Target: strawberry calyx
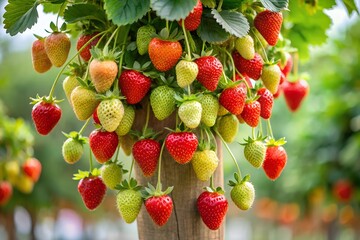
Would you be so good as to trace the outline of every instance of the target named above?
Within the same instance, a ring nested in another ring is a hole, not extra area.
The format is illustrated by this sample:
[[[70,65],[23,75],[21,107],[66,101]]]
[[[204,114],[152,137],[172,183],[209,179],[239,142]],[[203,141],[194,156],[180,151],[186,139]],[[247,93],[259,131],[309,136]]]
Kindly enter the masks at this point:
[[[161,39],[161,40],[170,41],[178,41],[184,39],[184,36],[182,32],[177,30],[179,29],[177,28],[176,28],[170,33],[168,29],[166,27],[162,29],[159,34],[155,34],[151,37],[156,38],[154,37]]]
[[[109,90],[107,91],[103,94],[96,94],[96,99],[103,101],[103,100],[107,100],[116,99],[123,100],[127,99],[123,96],[119,96],[120,94],[119,90],[117,89],[115,89],[112,91]]]
[[[88,138],[87,137],[83,137],[79,132],[73,131],[69,133],[68,134],[64,132],[62,132],[65,137],[74,139],[76,141],[82,144],[83,145],[87,143],[88,142]]]
[[[79,180],[84,179],[90,177],[95,177],[100,176],[101,173],[99,169],[95,168],[91,171],[92,172],[86,171],[78,170],[78,173],[75,173],[73,176],[73,180]]]
[[[60,29],[58,28],[57,24],[53,23],[55,22],[50,22],[50,27],[51,31],[45,30],[46,32],[51,33],[67,33],[71,31],[69,30],[67,30],[67,25],[65,21],[61,26]]]
[[[64,99],[58,100],[56,100],[56,97],[48,96],[43,96],[41,97],[37,94],[36,98],[30,98],[31,101],[30,104],[34,105],[40,102],[42,102],[51,104],[55,103],[59,103],[63,101],[64,101]]]
[[[174,187],[173,186],[169,187],[164,191],[162,191],[162,184],[160,183],[158,183],[156,188],[150,183],[148,183],[148,187],[145,187],[144,192],[143,190],[142,195],[145,200],[150,198],[154,196],[157,197],[158,197],[170,194],[172,191]]]
[[[257,138],[253,138],[249,136],[248,137],[247,139],[244,139],[244,143],[238,143],[241,145],[245,146],[252,143],[257,142],[263,142],[267,137],[268,136],[263,137],[259,132],[257,136],[255,137]]]
[[[132,130],[128,133],[131,135],[135,137],[139,140],[148,139],[154,139],[154,140],[158,137],[163,133],[162,131],[158,132],[155,132],[154,129],[150,128],[146,128],[144,131],[138,131]]]
[[[203,94],[199,93],[201,94],[192,94],[188,95],[184,94],[181,96],[179,94],[175,94],[174,98],[175,98],[177,106],[179,107],[182,103],[190,101],[199,101],[199,97]]]
[[[277,146],[281,146],[285,144],[286,144],[287,140],[286,142],[285,137],[284,137],[282,138],[281,138],[277,140],[273,139],[275,138],[270,138],[266,140],[266,143],[265,143],[267,147]]]
[[[103,49],[96,47],[91,48],[90,51],[93,58],[98,60],[101,61],[105,61],[109,60],[110,61],[114,61],[119,58],[122,53],[122,51],[119,51],[116,49],[109,50],[107,46],[106,45]]]
[[[208,186],[206,187],[203,188],[203,189],[208,192],[212,193],[216,193],[223,194],[226,192],[220,187],[215,187],[217,188]]]
[[[249,181],[250,179],[250,175],[248,174],[241,179],[238,173],[234,173],[234,177],[235,181],[231,180],[230,179],[228,185],[232,187],[236,186],[237,185],[242,184]]]
[[[126,190],[131,190],[140,191],[142,188],[142,186],[138,185],[138,184],[136,180],[137,179],[131,178],[129,181],[125,179],[119,184],[114,188],[120,191],[120,192]]]

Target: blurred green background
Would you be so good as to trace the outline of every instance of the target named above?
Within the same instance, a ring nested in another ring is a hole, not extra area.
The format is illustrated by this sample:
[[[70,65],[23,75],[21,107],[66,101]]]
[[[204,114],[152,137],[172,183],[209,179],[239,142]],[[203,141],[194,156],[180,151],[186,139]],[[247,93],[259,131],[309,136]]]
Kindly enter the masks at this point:
[[[360,239],[360,70],[360,22],[358,16],[348,18],[345,8],[341,6],[329,13],[335,22],[335,26],[324,35],[306,38],[309,42],[302,44],[301,39],[295,40],[302,34],[295,30],[309,28],[308,32],[317,31],[318,25],[328,29],[331,24],[320,15],[305,23],[300,21],[288,28],[294,30],[289,33],[299,49],[301,57],[305,59],[300,66],[300,72],[306,72],[310,87],[310,93],[299,111],[295,113],[288,111],[282,94],[276,101],[273,116],[271,120],[276,138],[285,136],[288,142],[285,146],[288,154],[288,165],[280,178],[274,182],[268,180],[262,170],[254,170],[242,157],[242,147],[236,143],[231,145],[233,152],[240,157],[240,166],[243,172],[250,173],[252,181],[256,189],[256,203],[249,212],[229,211],[225,239]],[[31,107],[29,97],[37,94],[46,95],[58,71],[54,68],[44,75],[37,74],[32,69],[30,51],[33,38],[24,35],[20,38],[8,38],[0,25],[0,98],[5,114],[12,118],[23,118],[28,126],[26,131],[30,131],[34,135],[33,146],[34,156],[42,162],[43,170],[40,180],[35,186],[32,194],[25,194],[15,190],[13,199],[5,206],[0,208],[0,239],[6,239],[6,229],[12,229],[18,239],[95,239],[112,239],[116,238],[129,239],[137,239],[136,224],[127,225],[119,218],[114,202],[114,193],[108,193],[104,203],[96,212],[87,212],[76,189],[78,183],[71,178],[78,169],[87,169],[87,161],[81,161],[75,165],[66,165],[61,156],[61,146],[66,137],[59,133],[81,128],[81,123],[77,121],[67,102],[61,103],[63,118],[48,137],[37,135],[31,121]],[[333,194],[335,184],[340,180],[346,180],[352,183],[353,195],[350,201],[339,201]],[[225,152],[225,180],[232,176],[233,167],[229,157]],[[237,140],[239,143],[249,134],[250,129],[241,124]],[[59,84],[56,91],[58,100],[65,98]],[[301,18],[300,13],[294,13],[289,19]],[[309,43],[316,45],[326,41],[321,47],[309,47]],[[124,162],[128,164],[128,159],[123,154]]]

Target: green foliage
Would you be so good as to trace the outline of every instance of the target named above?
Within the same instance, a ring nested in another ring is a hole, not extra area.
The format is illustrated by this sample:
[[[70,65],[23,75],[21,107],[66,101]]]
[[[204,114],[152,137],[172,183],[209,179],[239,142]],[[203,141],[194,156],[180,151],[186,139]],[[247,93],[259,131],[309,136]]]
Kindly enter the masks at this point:
[[[287,8],[289,0],[260,0],[264,7],[272,11],[276,12],[280,12],[282,10]]]
[[[164,19],[172,21],[173,20],[179,20],[185,18],[195,6],[197,2],[197,0],[183,0],[179,1],[169,0],[151,0],[151,8],[155,11],[157,15]]]
[[[103,9],[96,5],[92,4],[77,4],[69,6],[65,11],[64,14],[64,18],[67,23],[74,23],[79,21],[88,20],[92,20],[100,22],[104,25],[108,24],[107,23],[107,18],[106,14]]]
[[[230,36],[216,21],[213,15],[210,11],[211,10],[205,10],[202,16],[201,23],[197,31],[202,40],[206,41],[210,43],[220,43],[226,41],[229,37]]]
[[[240,38],[246,35],[247,35],[248,32],[250,28],[249,24],[247,20],[243,14],[238,12],[233,12],[226,10],[219,12],[215,9],[212,9],[211,13],[212,13],[217,22],[221,25],[224,30],[233,35]]]
[[[343,2],[347,10],[349,15],[353,13],[354,12],[358,12],[356,13],[360,14],[359,9],[357,9],[356,5],[355,0],[343,0]]]

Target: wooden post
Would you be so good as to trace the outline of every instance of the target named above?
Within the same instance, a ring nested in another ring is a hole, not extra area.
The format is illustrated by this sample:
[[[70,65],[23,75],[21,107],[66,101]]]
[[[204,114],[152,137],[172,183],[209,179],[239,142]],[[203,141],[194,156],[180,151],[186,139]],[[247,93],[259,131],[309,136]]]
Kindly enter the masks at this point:
[[[208,229],[201,219],[196,207],[196,202],[197,198],[203,190],[203,187],[208,186],[210,182],[202,182],[197,179],[192,167],[191,163],[181,165],[174,161],[165,149],[163,155],[162,161],[161,180],[163,186],[163,190],[170,186],[174,186],[174,189],[170,195],[173,200],[174,206],[172,214],[167,224],[162,227],[155,225],[143,205],[137,220],[138,231],[140,240],[192,240],[211,239],[224,240],[224,223],[219,229],[215,231]],[[163,121],[158,121],[151,112],[150,117],[149,126],[157,131],[164,131],[163,127],[174,128],[175,124],[175,115],[171,116],[167,119]],[[224,186],[223,175],[222,152],[220,141],[218,142],[218,156],[220,161],[217,169],[214,175],[214,186]],[[136,178],[143,187],[149,182],[155,186],[157,181],[157,171],[152,178],[145,178],[142,174],[140,169],[135,165],[135,170]],[[144,108],[136,112],[136,119],[135,128],[139,130],[143,127],[146,116],[146,104],[143,104]],[[163,134],[161,140],[165,137],[167,130],[165,130],[165,134]]]

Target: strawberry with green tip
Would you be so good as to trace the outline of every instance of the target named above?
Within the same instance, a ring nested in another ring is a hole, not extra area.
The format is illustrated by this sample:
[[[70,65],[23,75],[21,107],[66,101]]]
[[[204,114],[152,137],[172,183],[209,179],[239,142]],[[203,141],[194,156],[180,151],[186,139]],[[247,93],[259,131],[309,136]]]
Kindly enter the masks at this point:
[[[78,38],[76,46],[77,51],[78,51],[82,48],[83,48],[81,52],[79,54],[82,59],[86,62],[88,62],[92,56],[91,52],[90,50],[97,45],[98,41],[100,40],[100,36],[99,36],[92,40],[90,39],[94,38],[98,33],[97,32],[96,33],[88,34],[83,34]],[[87,44],[84,48],[82,47],[86,44]],[[89,42],[90,40],[92,41],[90,42]]]
[[[100,101],[96,98],[96,93],[92,90],[83,86],[78,86],[72,91],[71,96],[71,100],[73,109],[76,116],[78,120],[84,121],[88,119],[92,115],[99,104]]]
[[[74,174],[74,180],[80,180],[78,184],[78,190],[87,209],[91,210],[91,211],[96,209],[101,203],[102,202],[106,192],[106,187],[102,180],[99,176],[100,172],[98,169],[93,169],[91,173],[84,171],[79,170],[79,174]]]
[[[244,149],[244,154],[245,158],[250,164],[256,168],[260,168],[262,165],[265,158],[266,151],[266,147],[261,136],[256,137],[258,138],[254,138],[248,137],[248,139],[245,139],[245,143],[241,144],[245,146]]]
[[[216,190],[211,188],[207,187],[205,191],[201,193],[197,199],[197,208],[202,220],[209,229],[215,230],[219,229],[225,217],[226,213],[228,209],[228,202],[224,195],[224,192],[219,186]]]
[[[176,93],[174,89],[168,86],[164,85],[163,86],[159,86],[152,90],[151,94],[150,95],[150,104],[154,113],[155,117],[160,121],[165,119],[171,115],[174,111],[176,108],[176,102],[174,97]]]
[[[266,10],[257,14],[255,18],[254,19],[254,25],[255,27],[267,42],[270,46],[275,46],[278,40],[280,32],[283,19],[282,13],[280,12],[274,12],[267,10]]]
[[[250,177],[251,176],[247,175],[241,180],[240,181],[240,176],[236,173],[234,174],[235,182],[230,180],[228,185],[232,187],[232,189],[230,194],[232,200],[239,209],[243,210],[247,210],[251,208],[253,204],[255,197],[255,190],[253,185],[250,181],[249,183]]]
[[[196,30],[199,26],[201,22],[202,13],[203,11],[202,2],[199,0],[197,2],[197,3],[193,9],[185,19],[178,22],[181,27],[184,20],[184,25],[186,30],[191,31],[192,31]]]
[[[124,114],[118,126],[115,131],[116,132],[118,136],[123,136],[129,133],[133,125],[135,118],[135,110],[132,106],[128,105],[124,105]]]
[[[122,102],[117,98],[109,97],[101,101],[97,108],[97,114],[100,122],[102,126],[105,130],[109,132],[113,132],[116,130],[120,123],[124,115],[124,108]]]
[[[197,63],[198,69],[198,73],[196,77],[196,78],[204,87],[210,91],[215,91],[218,85],[221,75],[222,75],[223,67],[219,59],[213,56],[203,56],[195,60],[196,65]]]
[[[161,146],[159,142],[153,139],[149,138],[144,138],[146,139],[141,139],[134,143],[133,147],[132,148],[132,153],[135,160],[142,172],[145,177],[150,177],[155,173],[158,162],[159,159]]]
[[[290,111],[294,112],[298,110],[305,97],[306,97],[309,91],[309,87],[308,82],[302,79],[299,79],[294,82],[286,81],[282,84],[282,88],[286,102],[287,105],[290,110]]]
[[[281,71],[278,65],[274,63],[268,63],[264,65],[261,76],[261,79],[265,87],[273,94],[275,94],[278,90],[279,85],[281,76]]]
[[[96,129],[91,132],[89,136],[89,143],[91,150],[95,157],[98,162],[102,164],[110,160],[114,154],[118,146],[118,142],[119,142],[117,134],[114,132],[108,132],[100,129]]]
[[[215,171],[218,165],[219,161],[217,155],[214,150],[209,149],[205,149],[201,146],[194,154],[192,160],[191,159],[192,166],[197,178],[202,181],[208,181]]]
[[[259,102],[254,100],[248,100],[245,104],[244,108],[241,114],[240,115],[245,122],[251,127],[257,127],[258,123],[259,123],[260,117],[261,107]]]
[[[191,132],[172,132],[167,136],[165,140],[165,144],[166,148],[173,159],[177,162],[181,164],[185,164],[189,162],[192,158],[197,148],[198,144],[198,140],[195,134]]]
[[[199,97],[199,101],[201,105],[202,108],[201,121],[203,123],[207,126],[210,127],[214,126],[217,118],[219,107],[219,102],[218,98],[211,94],[205,94]]]
[[[286,142],[283,138],[276,141],[274,139],[270,139],[267,143],[267,146],[265,158],[262,166],[264,170],[266,175],[269,179],[274,181],[275,180],[280,176],[287,162],[287,155],[286,151],[282,145],[286,143]]]
[[[245,74],[251,78],[255,80],[257,80],[260,78],[263,67],[263,61],[261,57],[258,53],[255,53],[254,58],[248,60],[244,58],[236,51],[235,50],[232,54],[232,55],[236,69],[242,74]]]
[[[0,181],[0,206],[4,206],[11,198],[13,191],[12,185],[7,181]]]
[[[121,165],[114,162],[109,162],[111,161],[107,162],[100,168],[101,176],[102,179],[105,185],[110,189],[114,190],[118,184],[120,184],[122,180],[123,174],[123,169]]]
[[[268,119],[271,117],[272,113],[273,105],[274,101],[274,97],[273,95],[268,89],[264,88],[261,88],[257,90],[257,95],[260,97],[256,100],[260,103],[260,110],[261,108],[260,115],[263,119]]]
[[[52,64],[46,52],[45,47],[45,39],[41,38],[39,38],[35,40],[32,45],[31,55],[32,59],[32,64],[35,71],[39,73],[44,73],[48,71],[52,66]]]
[[[46,53],[52,64],[56,67],[60,67],[66,62],[70,50],[71,44],[69,37],[64,32],[60,32],[56,29],[52,27],[54,31],[45,39],[45,47]]]
[[[26,159],[24,163],[22,165],[22,169],[25,175],[29,177],[33,182],[37,182],[40,176],[42,170],[42,166],[40,161],[37,159],[33,157]]]
[[[221,92],[219,99],[220,104],[227,110],[231,113],[235,115],[239,115],[243,110],[245,104],[246,98],[246,90],[240,85],[242,84],[235,83],[235,85],[230,85]]]
[[[156,189],[155,189],[149,182],[148,187],[145,188],[146,192],[145,203],[145,207],[148,213],[152,219],[154,223],[160,227],[166,224],[170,217],[172,213],[173,206],[173,202],[171,198],[171,197],[167,195],[170,194],[174,187],[170,187],[165,190],[167,191],[162,191],[161,188],[161,184],[158,185]]]
[[[67,140],[63,143],[62,148],[62,155],[66,163],[73,164],[80,160],[83,154],[84,148],[83,150],[83,146],[87,141],[87,139],[83,137],[77,132],[70,132],[69,134],[63,133],[67,138]]]
[[[133,178],[132,177],[129,183],[126,179],[123,181],[119,187],[119,191],[116,197],[116,202],[119,213],[126,223],[130,223],[134,222],[140,212],[143,201],[142,196],[140,191],[141,187],[137,185],[137,181]]]
[[[284,75],[284,78],[288,77],[288,76],[291,71],[293,65],[293,61],[292,56],[289,52],[286,52],[282,54],[281,60],[282,61],[278,62],[278,67],[279,65],[280,69]]]
[[[151,85],[151,79],[140,72],[136,70],[125,70],[120,74],[118,85],[119,83],[119,88],[124,96],[126,97],[126,100],[128,104],[136,104],[140,102],[145,96],[150,89]]]
[[[136,44],[139,54],[142,55],[146,54],[148,51],[149,44],[152,39],[154,34],[156,34],[156,29],[151,25],[145,25],[138,28],[137,33],[136,40]]]
[[[218,119],[218,120],[215,126],[217,130],[224,140],[225,142],[230,143],[234,141],[236,136],[238,132],[238,121],[235,115],[229,114]]]
[[[200,103],[196,100],[184,100],[179,107],[178,111],[178,115],[181,120],[185,125],[187,127],[193,129],[199,126],[201,120],[202,112],[202,107]]]
[[[176,74],[176,78],[178,85],[182,88],[189,86],[196,78],[198,74],[198,65],[194,62],[187,60],[180,60],[177,64],[175,68]]]
[[[253,59],[255,56],[254,40],[253,39],[250,35],[247,35],[241,38],[237,38],[235,42],[235,47],[237,51],[244,59],[249,60]]]

